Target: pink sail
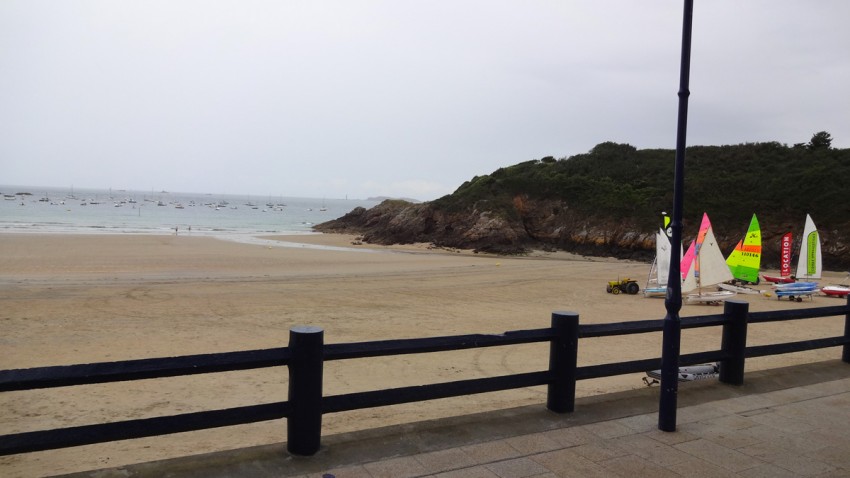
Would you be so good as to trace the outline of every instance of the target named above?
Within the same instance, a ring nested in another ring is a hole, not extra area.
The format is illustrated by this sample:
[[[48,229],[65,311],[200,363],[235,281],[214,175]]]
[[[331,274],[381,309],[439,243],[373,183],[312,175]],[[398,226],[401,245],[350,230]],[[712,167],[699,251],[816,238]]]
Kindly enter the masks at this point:
[[[695,258],[695,243],[696,242],[692,241],[684,255],[682,256],[680,270],[683,280],[687,276],[689,269]]]
[[[680,271],[683,279],[686,277],[703,242],[706,234],[711,225],[707,213],[704,213],[696,240],[692,242],[688,249],[682,258]],[[694,271],[698,274],[698,270]]]

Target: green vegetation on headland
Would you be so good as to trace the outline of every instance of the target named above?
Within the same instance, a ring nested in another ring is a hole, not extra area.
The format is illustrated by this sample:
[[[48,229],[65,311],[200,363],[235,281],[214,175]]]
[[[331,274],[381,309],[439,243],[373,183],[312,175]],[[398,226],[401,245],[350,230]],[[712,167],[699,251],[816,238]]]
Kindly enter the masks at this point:
[[[382,204],[370,213],[353,211],[349,216],[318,226],[318,230],[360,232],[369,242],[433,242],[439,245],[509,253],[536,247],[565,249],[583,253],[642,259],[651,258],[654,245],[654,231],[660,226],[662,210],[671,213],[675,150],[659,149],[639,150],[629,144],[601,143],[587,153],[559,159],[548,157],[505,167],[463,183],[454,193],[424,204]],[[757,214],[762,230],[765,249],[763,260],[768,267],[778,263],[779,236],[791,230],[799,240],[806,214],[811,214],[822,236],[825,265],[835,268],[850,266],[850,149],[833,149],[828,132],[816,133],[809,143],[789,146],[774,142],[719,146],[694,146],[687,148],[685,162],[684,236],[688,241],[695,233],[703,212],[708,212],[719,241],[726,253],[742,238],[752,214]]]

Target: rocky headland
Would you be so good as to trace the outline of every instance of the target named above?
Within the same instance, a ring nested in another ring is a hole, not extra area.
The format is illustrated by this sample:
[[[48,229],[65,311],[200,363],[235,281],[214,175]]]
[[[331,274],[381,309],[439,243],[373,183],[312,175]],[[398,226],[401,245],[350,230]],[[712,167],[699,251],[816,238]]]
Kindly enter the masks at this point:
[[[637,150],[628,145],[603,143],[587,154],[559,160],[548,158],[524,162],[468,181],[450,195],[429,202],[413,203],[402,200],[386,200],[371,209],[357,208],[338,219],[314,226],[316,231],[357,234],[367,243],[384,244],[430,243],[437,247],[468,249],[496,254],[521,254],[531,250],[562,250],[579,254],[648,261],[654,257],[655,232],[661,224],[661,210],[671,211],[673,150]],[[691,167],[686,184],[686,205],[683,217],[685,243],[693,239],[703,211],[708,213],[721,248],[727,255],[743,237],[752,214],[756,212],[761,226],[763,244],[762,265],[767,268],[779,268],[780,237],[790,230],[798,243],[806,213],[814,217],[821,237],[824,265],[831,270],[850,270],[850,196],[837,203],[832,198],[847,194],[842,180],[836,181],[837,170],[827,171],[819,160],[850,172],[849,150],[831,150],[818,154],[772,143],[766,144],[689,148]],[[777,171],[768,188],[758,182],[763,176],[743,176],[745,170],[759,170],[766,149],[787,165]],[[796,191],[783,185],[783,181],[811,176],[817,183]],[[736,174],[708,174],[726,168]]]

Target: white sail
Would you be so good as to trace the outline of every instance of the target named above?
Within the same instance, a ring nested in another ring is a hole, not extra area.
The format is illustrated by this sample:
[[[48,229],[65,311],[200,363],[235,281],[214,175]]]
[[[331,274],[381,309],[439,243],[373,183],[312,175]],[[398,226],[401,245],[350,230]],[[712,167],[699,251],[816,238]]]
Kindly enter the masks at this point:
[[[697,288],[699,284],[698,283],[695,274],[695,267],[690,267],[684,280],[681,287],[681,291],[684,293],[685,292],[691,291]]]
[[[699,252],[700,262],[700,271],[699,282],[701,286],[709,286],[733,280],[733,276],[718,245],[712,229],[709,230]]]
[[[671,244],[667,236],[662,229],[656,233],[656,257],[657,283],[659,286],[663,286],[667,284],[668,280],[671,257]]]
[[[713,285],[732,280],[733,276],[718,245],[712,229],[709,228],[706,233],[705,238],[696,257],[696,261],[699,265],[699,277],[694,276],[696,267],[690,268],[682,286],[682,292],[694,290],[700,287]]]
[[[816,279],[821,279],[822,269],[822,254],[819,234],[811,217],[807,213],[801,244],[796,277],[799,280]]]

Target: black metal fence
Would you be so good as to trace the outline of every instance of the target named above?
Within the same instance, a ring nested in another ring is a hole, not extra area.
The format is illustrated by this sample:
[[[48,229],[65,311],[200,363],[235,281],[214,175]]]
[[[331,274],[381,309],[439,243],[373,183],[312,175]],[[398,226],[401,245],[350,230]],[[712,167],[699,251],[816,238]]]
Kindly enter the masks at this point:
[[[658,332],[662,331],[664,319],[602,324],[579,325],[579,315],[571,312],[555,312],[549,328],[507,332],[496,335],[469,335],[325,345],[322,329],[315,327],[295,327],[290,330],[290,346],[263,350],[0,371],[0,392],[6,392],[284,366],[289,368],[289,395],[287,401],[225,409],[13,434],[0,436],[0,455],[24,453],[287,418],[287,450],[296,455],[313,455],[320,447],[322,414],[543,385],[547,385],[547,408],[558,413],[574,412],[576,380],[580,380],[642,372],[661,368],[661,357],[589,366],[577,366],[578,339]],[[743,383],[745,359],[839,346],[843,346],[842,360],[850,364],[850,301],[849,297],[845,305],[780,311],[749,313],[747,302],[727,301],[723,314],[681,318],[681,329],[722,326],[722,338],[719,350],[680,355],[679,364],[683,366],[712,362],[720,363],[719,381],[737,386]],[[322,374],[324,361],[460,350],[474,348],[534,343],[549,342],[549,368],[541,371],[417,386],[326,396],[322,395]],[[826,317],[836,317],[844,315],[844,334],[840,336],[776,344],[747,347],[747,324]]]

